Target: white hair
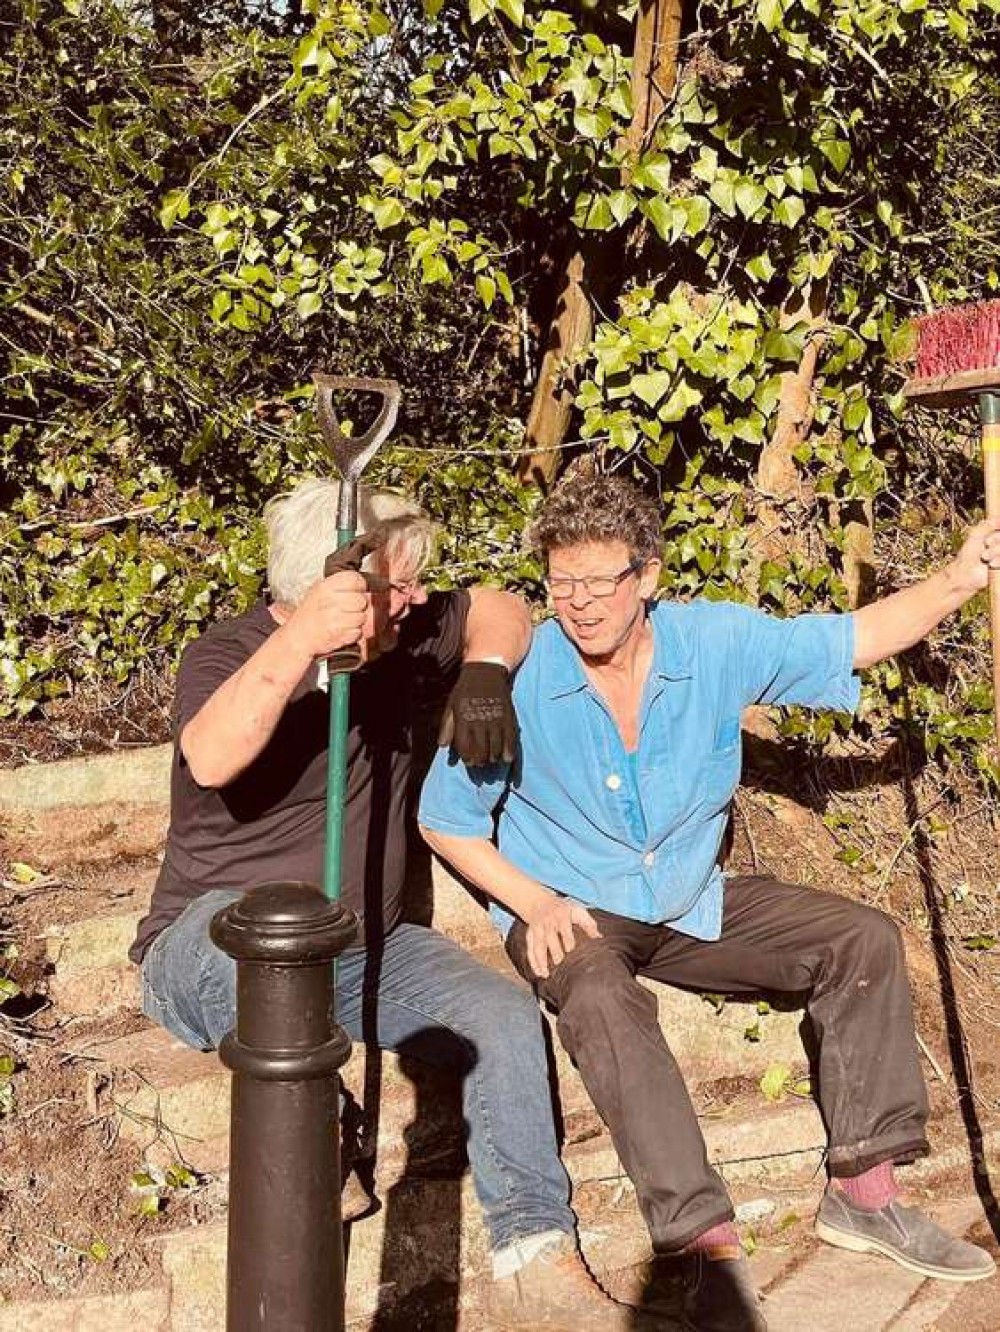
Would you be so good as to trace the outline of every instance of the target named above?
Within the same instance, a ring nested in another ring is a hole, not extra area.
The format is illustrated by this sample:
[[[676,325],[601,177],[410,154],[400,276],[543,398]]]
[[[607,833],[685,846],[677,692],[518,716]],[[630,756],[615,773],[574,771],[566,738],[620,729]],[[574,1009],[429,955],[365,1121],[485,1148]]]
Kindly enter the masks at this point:
[[[267,572],[270,594],[275,601],[293,606],[300,603],[310,588],[322,577],[325,559],[337,546],[336,517],[341,483],[330,479],[315,478],[302,481],[294,489],[271,500],[263,510],[269,549]],[[431,559],[437,533],[434,525],[412,500],[392,493],[358,486],[358,534],[382,524],[393,524],[384,549],[394,564],[417,577]]]

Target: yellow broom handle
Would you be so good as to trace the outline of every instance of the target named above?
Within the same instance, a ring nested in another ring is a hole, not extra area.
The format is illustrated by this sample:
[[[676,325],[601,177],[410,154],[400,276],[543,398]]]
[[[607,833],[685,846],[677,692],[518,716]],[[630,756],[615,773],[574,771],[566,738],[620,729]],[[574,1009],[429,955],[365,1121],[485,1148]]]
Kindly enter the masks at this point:
[[[983,428],[983,450],[986,516],[990,518],[1000,517],[1000,421],[984,423]],[[989,592],[993,665],[995,739],[1000,743],[1000,570],[989,571]]]

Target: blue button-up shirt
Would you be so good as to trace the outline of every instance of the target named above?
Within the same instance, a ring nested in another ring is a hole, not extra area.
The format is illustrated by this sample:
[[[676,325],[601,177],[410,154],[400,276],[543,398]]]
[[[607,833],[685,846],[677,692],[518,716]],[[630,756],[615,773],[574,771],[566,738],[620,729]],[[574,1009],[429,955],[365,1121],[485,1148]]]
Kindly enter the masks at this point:
[[[638,751],[629,756],[608,707],[587,679],[576,649],[554,619],[538,627],[513,687],[521,729],[521,760],[514,770],[497,764],[470,771],[440,749],[423,788],[418,818],[428,828],[459,837],[496,838],[501,853],[526,874],[577,901],[644,922],[661,923],[698,939],[713,940],[721,934],[723,882],[718,855],[741,766],[740,714],[749,703],[790,704],[854,711],[860,686],[853,670],[854,625],[850,615],[808,614],[783,620],[739,604],[703,601],[657,604],[650,609],[655,651],[640,705]],[[494,917],[505,934],[514,918],[494,905]]]

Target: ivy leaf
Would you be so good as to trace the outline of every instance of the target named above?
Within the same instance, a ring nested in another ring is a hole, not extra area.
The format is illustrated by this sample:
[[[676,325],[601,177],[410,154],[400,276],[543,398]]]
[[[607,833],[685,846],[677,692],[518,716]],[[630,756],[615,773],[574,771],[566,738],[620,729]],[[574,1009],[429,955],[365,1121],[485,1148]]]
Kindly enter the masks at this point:
[[[607,202],[615,222],[620,226],[625,223],[636,207],[636,198],[629,190],[622,189],[614,191],[607,196]]]
[[[708,224],[711,214],[710,204],[708,198],[702,195],[694,195],[677,200],[676,205],[685,215],[685,229],[686,234],[693,237],[704,231]]]
[[[649,218],[658,234],[664,241],[671,242],[675,239],[674,230],[675,213],[672,204],[662,197],[644,200],[641,206],[642,212]]]
[[[842,174],[850,160],[851,152],[850,144],[846,141],[833,138],[824,138],[819,140],[818,147],[838,174]]]
[[[682,381],[673,391],[658,413],[659,418],[665,422],[675,422],[681,420],[690,408],[698,404],[702,399],[702,392],[693,385],[686,381]]]
[[[794,228],[805,214],[805,206],[801,196],[790,194],[778,201],[773,210],[774,217],[785,226],[789,228]]]
[[[710,185],[708,193],[713,202],[729,217],[734,217],[737,211],[736,207],[735,186],[732,177],[720,173]]]
[[[574,223],[583,230],[604,231],[612,229],[615,225],[615,218],[606,195],[588,191],[578,194],[574,211]]]
[[[735,200],[740,212],[749,219],[754,216],[767,198],[767,190],[763,185],[756,181],[741,177],[735,188]]]
[[[670,389],[675,377],[670,371],[656,371],[648,373],[638,374],[632,377],[629,387],[634,395],[638,397],[649,406],[653,407],[661,400]]]
[[[377,226],[381,230],[386,230],[401,223],[405,215],[404,207],[399,199],[390,197],[373,201],[371,211]]]
[[[633,176],[633,183],[639,186],[644,186],[665,194],[670,189],[672,170],[671,159],[659,153],[643,159]]]

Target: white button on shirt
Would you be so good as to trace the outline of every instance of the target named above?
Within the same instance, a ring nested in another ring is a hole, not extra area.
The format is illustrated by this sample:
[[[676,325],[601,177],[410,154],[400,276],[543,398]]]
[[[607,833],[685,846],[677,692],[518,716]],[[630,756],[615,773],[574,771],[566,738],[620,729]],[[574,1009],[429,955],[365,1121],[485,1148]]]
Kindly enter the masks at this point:
[[[655,852],[649,851],[643,857],[643,863],[645,866],[650,867],[655,863]]]
[[[616,774],[610,774],[606,779],[605,784],[609,790],[616,791],[622,786],[622,778]]]

